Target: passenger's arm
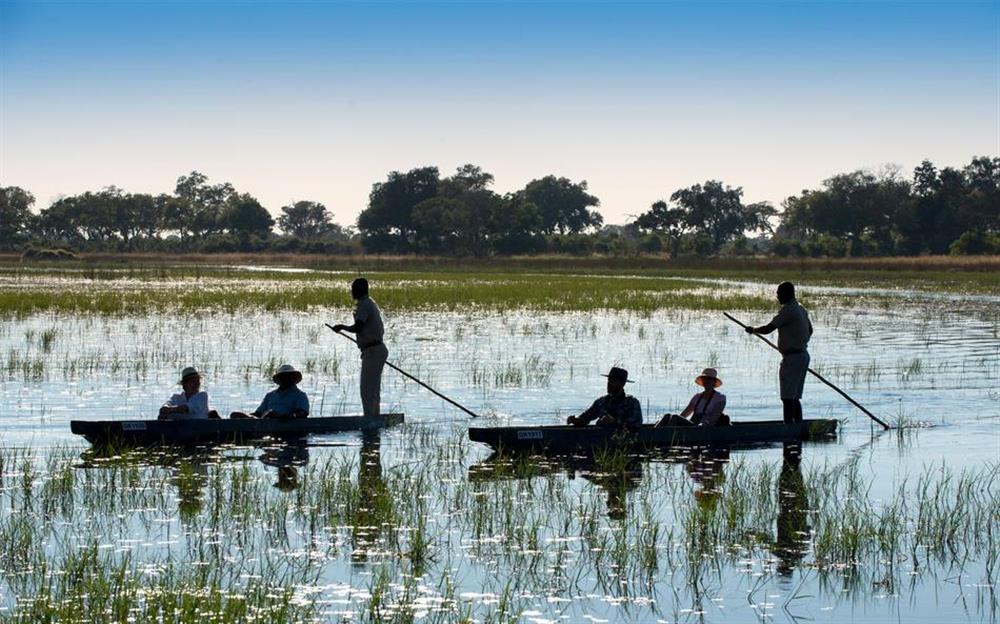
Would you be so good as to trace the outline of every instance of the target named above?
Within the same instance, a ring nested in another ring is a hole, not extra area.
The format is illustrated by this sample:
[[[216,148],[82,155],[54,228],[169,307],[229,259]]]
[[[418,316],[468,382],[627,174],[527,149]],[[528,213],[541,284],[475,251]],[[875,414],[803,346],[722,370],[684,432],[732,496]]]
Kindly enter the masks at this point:
[[[209,410],[208,403],[208,396],[206,392],[198,392],[188,400],[188,411],[196,418],[207,418]]]
[[[301,393],[292,412],[292,416],[298,418],[303,418],[308,417],[310,409],[308,397],[305,393]]]
[[[694,411],[696,405],[699,398],[700,394],[695,394],[690,400],[688,404],[685,408],[680,415],[681,417],[688,418]]]
[[[250,413],[255,416],[260,417],[269,411],[268,407],[269,401],[269,395],[266,395],[259,406],[254,411]]]
[[[633,427],[640,427],[642,424],[642,412],[641,405],[638,399],[633,398],[631,402],[630,408],[626,418],[626,425]]]
[[[601,405],[602,399],[597,399],[590,407],[578,416],[572,417],[566,421],[570,424],[579,424],[586,425],[601,415]]]

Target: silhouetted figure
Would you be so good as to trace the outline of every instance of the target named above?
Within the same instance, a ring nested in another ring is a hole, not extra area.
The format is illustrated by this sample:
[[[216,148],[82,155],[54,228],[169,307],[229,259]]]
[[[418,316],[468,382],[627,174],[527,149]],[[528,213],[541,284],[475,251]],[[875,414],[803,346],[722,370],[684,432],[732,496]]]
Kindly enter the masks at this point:
[[[597,425],[606,427],[627,428],[639,428],[642,423],[641,405],[636,398],[626,394],[624,390],[626,383],[634,383],[628,380],[628,372],[622,368],[612,367],[607,375],[607,394],[594,402],[591,407],[578,416],[571,416],[567,418],[567,424],[578,426],[584,426],[595,420]]]
[[[179,420],[196,419],[219,418],[218,412],[209,408],[209,397],[207,392],[201,390],[201,376],[195,367],[185,367],[182,372],[180,381],[177,383],[182,386],[182,391],[172,395],[164,405],[160,408],[158,418],[162,420]]]
[[[302,381],[302,374],[289,364],[282,364],[271,379],[278,385],[277,389],[267,393],[258,408],[249,415],[242,412],[233,412],[230,418],[274,418],[285,419],[304,418],[308,416],[310,407],[307,395],[296,385]]]
[[[708,426],[714,426],[728,423],[728,418],[723,414],[726,404],[726,396],[715,390],[723,384],[715,368],[705,368],[702,372],[693,382],[704,388],[703,392],[695,394],[690,400],[687,406],[679,415],[665,414],[656,426],[683,426],[687,425]]]
[[[778,329],[777,347],[782,354],[782,360],[779,371],[780,394],[783,405],[783,418],[786,423],[801,422],[803,418],[801,400],[806,375],[810,360],[807,345],[813,332],[813,328],[807,312],[796,300],[794,285],[790,282],[782,282],[777,289],[777,299],[782,305],[777,315],[766,325],[759,327],[746,327],[747,333],[768,334]]]
[[[383,480],[380,452],[380,436],[377,430],[363,432],[358,479],[359,498],[352,522],[352,533],[353,549],[351,557],[353,563],[363,563],[367,561],[370,551],[378,540],[382,529],[383,522],[387,520],[387,513],[391,505],[391,497]]]
[[[598,486],[607,493],[607,515],[610,520],[622,520],[626,519],[627,503],[627,493],[634,490],[640,485],[643,474],[641,461],[637,458],[631,458],[623,467],[610,471],[602,471],[602,468],[591,460],[588,466],[584,466],[583,478]]]
[[[203,507],[203,489],[209,481],[208,466],[194,457],[191,461],[184,461],[171,467],[172,476],[169,481],[177,487],[178,496],[177,501],[180,518],[186,522],[193,520],[201,511]]]
[[[273,484],[275,488],[286,492],[295,490],[298,486],[298,468],[307,464],[309,460],[309,452],[306,440],[302,438],[288,441],[280,446],[265,448],[263,454],[258,458],[263,464],[277,468],[277,474],[278,480]]]
[[[779,509],[777,521],[776,538],[773,553],[778,560],[777,569],[778,573],[789,577],[807,552],[811,530],[808,524],[808,506],[807,493],[801,469],[801,445],[797,443],[785,443],[783,463],[778,483],[778,499]]]
[[[356,341],[361,353],[360,391],[364,416],[376,416],[380,414],[380,393],[382,373],[388,357],[388,351],[383,341],[384,333],[384,326],[380,309],[376,303],[369,295],[369,283],[364,277],[354,280],[351,287],[352,297],[357,302],[354,314],[354,323],[350,326],[339,324],[333,326],[334,332],[347,331],[356,334]]]
[[[687,471],[692,480],[701,487],[695,489],[694,496],[700,507],[714,507],[720,495],[720,487],[724,477],[723,467],[729,462],[730,452],[729,447],[708,447],[696,449],[686,464]]]

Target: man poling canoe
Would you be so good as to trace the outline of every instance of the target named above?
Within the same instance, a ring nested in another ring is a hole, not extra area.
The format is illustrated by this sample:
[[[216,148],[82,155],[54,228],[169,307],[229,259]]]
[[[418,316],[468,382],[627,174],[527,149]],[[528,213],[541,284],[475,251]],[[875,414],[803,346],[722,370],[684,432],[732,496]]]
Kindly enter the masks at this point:
[[[750,334],[768,334],[778,329],[777,349],[782,353],[782,360],[779,370],[780,395],[783,406],[783,418],[786,423],[801,422],[803,418],[801,402],[805,378],[809,368],[810,359],[807,346],[813,332],[813,328],[807,312],[796,300],[794,284],[786,281],[777,286],[777,299],[782,305],[777,314],[768,324],[758,327],[746,326],[745,331]]]
[[[369,296],[369,283],[364,277],[353,280],[351,287],[352,298],[356,301],[353,324],[349,326],[338,324],[331,327],[335,332],[347,331],[356,334],[356,343],[361,353],[360,391],[364,416],[376,416],[380,414],[380,392],[383,369],[388,358],[388,351],[383,341],[384,333],[384,326],[380,309],[376,302]]]

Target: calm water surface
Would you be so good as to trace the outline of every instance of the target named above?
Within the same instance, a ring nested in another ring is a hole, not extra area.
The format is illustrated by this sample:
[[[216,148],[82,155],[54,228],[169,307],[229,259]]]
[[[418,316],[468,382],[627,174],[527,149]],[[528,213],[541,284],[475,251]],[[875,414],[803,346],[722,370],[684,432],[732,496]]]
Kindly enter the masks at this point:
[[[902,556],[893,565],[896,581],[883,583],[881,570],[862,570],[869,576],[819,572],[811,549],[792,555],[780,545],[782,518],[799,519],[808,545],[809,505],[789,509],[776,492],[769,511],[778,524],[758,528],[780,534],[741,551],[739,544],[698,570],[681,562],[685,517],[712,504],[712,490],[756,473],[795,487],[801,501],[810,501],[811,475],[849,464],[870,487],[863,495],[877,504],[943,465],[956,472],[1000,463],[1000,313],[995,298],[892,297],[856,290],[810,306],[816,331],[811,346],[813,366],[885,420],[903,422],[912,428],[884,434],[834,392],[810,377],[803,402],[807,417],[840,418],[843,430],[836,442],[804,445],[801,466],[788,464],[780,447],[735,450],[723,456],[678,455],[631,463],[610,477],[587,462],[541,462],[531,474],[506,475],[490,462],[490,451],[464,440],[467,417],[387,368],[383,386],[383,410],[405,411],[408,425],[384,432],[375,453],[355,435],[317,436],[306,449],[239,448],[222,451],[199,468],[206,475],[248,465],[271,499],[295,499],[285,467],[294,466],[306,480],[310,467],[341,460],[362,487],[392,482],[392,475],[433,464],[434,480],[423,492],[399,491],[393,497],[425,496],[431,556],[406,600],[419,617],[432,619],[467,612],[477,618],[509,599],[524,621],[753,622],[997,621],[996,575],[983,554],[958,567],[938,567]],[[172,392],[181,367],[197,365],[218,411],[253,409],[269,387],[269,372],[285,361],[300,367],[316,416],[358,412],[358,357],[354,346],[321,325],[348,319],[346,308],[300,313],[126,317],[39,315],[4,321],[0,333],[0,446],[31,449],[40,459],[60,453],[78,457],[87,446],[68,432],[71,418],[148,418]],[[780,419],[776,354],[717,313],[674,311],[658,313],[391,313],[386,332],[392,361],[480,414],[477,425],[555,423],[583,409],[604,390],[602,373],[614,364],[629,369],[647,421],[683,407],[697,389],[692,380],[706,365],[718,368],[732,419]],[[324,619],[358,616],[379,573],[390,572],[390,586],[399,593],[414,571],[379,545],[384,535],[373,536],[362,549],[348,527],[332,527],[327,536],[336,547],[313,559],[320,579],[302,595],[321,602]],[[142,557],[157,558],[167,549],[183,554],[195,536],[186,530],[182,491],[176,509],[134,510],[129,535],[104,535],[109,544]],[[466,497],[517,500],[518,515],[535,536],[512,557],[510,526],[484,530],[451,504]],[[652,564],[622,570],[611,556],[594,556],[577,509],[600,510],[593,530],[613,553],[616,540],[633,552],[652,538]],[[308,546],[300,534],[281,547],[289,558]],[[769,315],[741,312],[744,321],[763,325]],[[161,477],[172,469],[152,464],[141,469]],[[546,510],[553,496],[568,503],[561,511]],[[506,596],[511,577],[530,578]],[[141,521],[145,513],[162,518],[157,524]],[[9,594],[0,607],[12,608]]]

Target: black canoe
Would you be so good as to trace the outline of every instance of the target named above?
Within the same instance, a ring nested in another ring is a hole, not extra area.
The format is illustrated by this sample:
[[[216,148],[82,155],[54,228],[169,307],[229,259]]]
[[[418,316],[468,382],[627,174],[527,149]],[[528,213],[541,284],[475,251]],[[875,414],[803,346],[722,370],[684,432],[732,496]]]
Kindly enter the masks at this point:
[[[584,452],[607,447],[646,448],[662,448],[674,446],[714,445],[802,440],[835,436],[839,421],[830,419],[814,419],[788,425],[781,421],[751,421],[735,422],[730,426],[707,427],[684,426],[678,427],[659,427],[644,425],[637,431],[629,433],[593,425],[582,427],[564,425],[469,428],[469,440],[483,443],[496,450],[509,451],[530,450],[557,453]]]
[[[120,444],[124,446],[178,445],[193,445],[249,441],[264,438],[291,438],[314,434],[323,434],[357,430],[370,431],[402,423],[404,419],[404,414],[384,414],[377,416],[313,417],[289,420],[269,419],[146,420],[118,421],[71,421],[71,432],[80,435],[95,444]]]

